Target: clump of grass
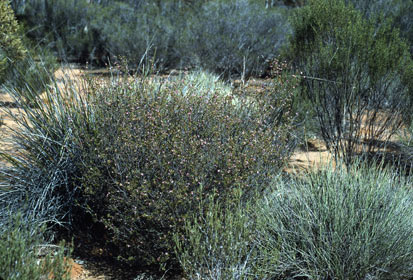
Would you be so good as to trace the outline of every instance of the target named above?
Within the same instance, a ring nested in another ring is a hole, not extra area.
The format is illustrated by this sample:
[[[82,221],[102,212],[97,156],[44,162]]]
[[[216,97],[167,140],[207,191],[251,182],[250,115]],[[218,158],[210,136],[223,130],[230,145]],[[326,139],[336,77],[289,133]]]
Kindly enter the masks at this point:
[[[21,211],[25,222],[39,224],[60,224],[71,221],[75,195],[77,187],[76,179],[79,174],[77,169],[81,148],[75,140],[79,139],[78,135],[87,132],[93,124],[93,119],[90,109],[80,93],[81,87],[68,80],[59,82],[54,78],[53,73],[48,72],[46,79],[39,78],[38,83],[43,83],[44,93],[39,97],[38,87],[32,85],[28,80],[25,87],[6,87],[6,92],[14,98],[14,102],[19,110],[18,115],[9,110],[5,110],[16,124],[7,142],[15,148],[17,152],[2,152],[0,156],[9,164],[0,169],[0,221],[7,219],[9,211],[14,212]]]
[[[413,248],[413,211],[411,181],[401,177],[389,170],[382,170],[378,167],[369,167],[363,163],[345,168],[340,166],[333,170],[329,168],[309,174],[303,178],[286,180],[277,180],[272,183],[273,189],[262,201],[261,205],[256,210],[259,217],[258,228],[260,245],[264,254],[264,263],[274,263],[266,260],[276,260],[275,265],[263,267],[275,278],[301,277],[305,279],[407,279],[413,275],[413,258],[411,252]]]

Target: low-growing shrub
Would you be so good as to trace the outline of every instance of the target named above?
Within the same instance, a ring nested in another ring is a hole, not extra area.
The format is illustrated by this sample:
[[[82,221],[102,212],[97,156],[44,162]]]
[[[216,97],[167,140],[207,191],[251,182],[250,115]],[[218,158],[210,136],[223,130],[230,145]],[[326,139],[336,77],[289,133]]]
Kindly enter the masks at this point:
[[[223,203],[214,199],[213,194],[199,200],[193,212],[189,213],[185,218],[185,224],[182,234],[175,234],[174,239],[176,243],[176,253],[182,268],[186,276],[190,279],[206,279],[214,280],[225,279],[232,280],[239,279],[265,279],[265,273],[259,269],[259,249],[254,242],[255,230],[255,220],[250,213],[254,211],[253,205],[253,201],[242,202],[242,190],[239,188],[233,188],[236,193],[233,203]]]
[[[258,217],[258,235],[265,257],[262,263],[269,263],[266,259],[277,261],[270,266],[262,267],[271,273],[274,279],[298,278],[303,279],[409,279],[413,273],[413,258],[411,252],[413,248],[413,214],[411,182],[391,171],[369,166],[364,164],[358,164],[347,168],[338,165],[334,171],[331,167],[303,176],[305,177],[286,180],[278,179],[272,183],[273,190],[264,198],[256,210]]]
[[[42,244],[42,238],[43,228],[31,229],[24,223],[21,216],[17,214],[6,223],[2,224],[2,228],[0,232],[0,279],[14,280],[43,279],[70,280],[70,268],[69,263],[65,261],[66,255],[63,245],[57,246]]]
[[[201,84],[193,83],[195,79],[190,77],[161,82],[149,77],[129,83],[117,83],[97,90],[95,117],[97,121],[93,134],[85,134],[83,142],[88,144],[83,149],[82,189],[85,208],[91,213],[96,222],[102,223],[106,229],[106,244],[114,248],[113,255],[130,264],[145,264],[168,265],[177,262],[173,247],[172,234],[182,227],[185,215],[193,209],[193,203],[205,195],[213,193],[224,202],[230,201],[233,186],[242,185],[245,198],[257,191],[257,186],[262,186],[272,175],[280,170],[293,148],[292,132],[291,96],[277,96],[277,89],[259,97],[254,103],[244,101],[240,95],[237,107],[232,104],[232,97],[221,93],[219,86],[213,91]],[[204,193],[196,192],[202,184]]]

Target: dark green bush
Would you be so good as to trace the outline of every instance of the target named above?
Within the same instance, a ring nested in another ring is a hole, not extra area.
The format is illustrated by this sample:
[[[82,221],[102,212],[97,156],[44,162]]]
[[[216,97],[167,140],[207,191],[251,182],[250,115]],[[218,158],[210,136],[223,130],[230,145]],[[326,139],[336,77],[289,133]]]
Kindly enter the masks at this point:
[[[70,280],[70,275],[66,272],[70,270],[70,265],[63,260],[66,256],[63,246],[55,246],[44,244],[41,235],[44,229],[40,228],[34,229],[29,228],[23,221],[21,216],[17,215],[14,218],[9,220],[6,224],[2,224],[2,228],[0,232],[0,279],[14,280],[41,279],[53,276],[53,279],[60,280]],[[42,255],[42,259],[38,258]]]
[[[264,258],[262,269],[269,272],[274,279],[378,279],[410,279],[413,274],[413,257],[411,253],[413,246],[413,211],[411,181],[399,176],[397,173],[360,163],[347,168],[338,165],[334,170],[330,167],[307,175],[302,178],[286,180],[279,179],[272,183],[273,191],[266,196],[255,210],[258,217],[257,235]]]
[[[255,76],[263,75],[268,67],[268,62],[279,54],[279,50],[290,31],[287,19],[280,10],[266,10],[257,3],[251,3],[247,0],[235,0],[233,1],[210,1],[204,4],[194,15],[190,16],[182,48],[186,53],[192,55],[191,62],[196,63],[203,68],[225,76],[236,75]]]
[[[400,33],[403,37],[407,39],[410,44],[410,50],[413,54],[413,1],[395,0],[369,0],[365,1],[349,0],[354,5],[356,9],[360,10],[363,15],[368,18],[375,17],[379,15],[382,15],[388,18],[393,18],[393,24],[396,28],[400,29]]]
[[[184,222],[183,218],[193,208],[193,202],[212,192],[224,202],[231,201],[232,188],[241,184],[246,198],[257,191],[257,186],[262,186],[272,175],[280,170],[293,148],[292,136],[291,91],[283,95],[277,88],[258,97],[233,96],[223,84],[213,87],[205,86],[189,76],[162,83],[151,79],[129,83],[116,83],[109,87],[103,87],[98,92],[96,117],[97,121],[93,135],[86,135],[84,143],[90,142],[83,150],[82,190],[87,208],[97,222],[103,223],[107,232],[107,245],[117,249],[112,253],[118,258],[131,264],[144,264],[169,265],[177,261],[173,248],[172,234],[180,229]],[[203,193],[196,192],[202,185]]]
[[[16,63],[24,58],[26,54],[26,50],[19,35],[19,28],[12,9],[7,1],[2,1],[0,4],[0,85],[5,81],[6,71]]]
[[[328,0],[310,0],[308,5],[297,10],[292,18],[294,32],[287,51],[290,58],[303,73],[303,88],[316,113],[322,136],[328,148],[332,150],[336,156],[341,155],[348,162],[359,152],[374,152],[378,141],[386,142],[399,127],[408,114],[412,104],[412,62],[406,42],[400,38],[398,30],[391,27],[391,21],[381,17],[375,17],[369,20],[363,18],[361,14],[343,0],[336,1]]]

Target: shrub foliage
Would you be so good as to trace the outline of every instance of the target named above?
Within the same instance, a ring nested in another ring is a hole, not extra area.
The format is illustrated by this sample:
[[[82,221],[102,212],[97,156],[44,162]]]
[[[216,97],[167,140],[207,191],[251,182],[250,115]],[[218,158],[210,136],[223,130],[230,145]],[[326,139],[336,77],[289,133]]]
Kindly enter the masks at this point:
[[[320,0],[311,0],[308,5],[296,11],[292,19],[294,34],[290,40],[289,55],[304,75],[304,89],[308,98],[314,106],[321,130],[322,136],[327,146],[337,154],[344,156],[347,163],[358,152],[370,152],[375,150],[377,141],[386,141],[399,127],[410,108],[412,93],[411,77],[413,68],[407,45],[400,37],[398,31],[391,26],[391,22],[380,16],[370,20],[364,19],[360,13],[344,1]],[[378,26],[376,21],[382,21]]]
[[[141,56],[146,55],[155,60],[159,70],[197,66],[201,66],[218,74],[235,75],[245,72],[246,75],[261,75],[265,72],[268,60],[278,55],[278,50],[290,29],[284,14],[278,9],[267,10],[257,3],[246,0],[216,1],[102,1],[70,0],[28,0],[24,2],[13,1],[16,10],[27,25],[36,27],[29,30],[29,35],[45,45],[51,46],[62,58],[70,61],[89,62],[102,65],[109,61],[113,64],[124,59],[135,68],[139,65]]]
[[[265,74],[271,60],[277,56],[280,48],[284,43],[286,36],[290,31],[287,18],[280,11],[263,9],[258,3],[252,3],[247,0],[236,0],[232,1],[210,1],[204,5],[195,13],[189,19],[190,24],[187,28],[186,35],[183,41],[185,51],[193,56],[192,61],[205,69],[228,76],[232,75],[259,76]]]
[[[272,92],[254,101],[222,94],[222,90],[213,90],[193,82],[195,78],[183,79],[163,83],[149,80],[135,82],[128,84],[115,84],[108,88],[102,88],[98,94],[96,115],[99,120],[94,131],[85,141],[89,143],[83,154],[84,169],[82,181],[85,203],[96,221],[103,223],[111,237],[106,241],[118,248],[118,257],[133,263],[150,264],[169,263],[176,260],[173,248],[172,233],[183,225],[183,217],[193,209],[193,202],[212,192],[223,201],[230,201],[233,186],[242,185],[246,197],[257,191],[256,186],[261,186],[278,170],[282,167],[293,146],[291,137],[292,119],[289,102]],[[284,108],[276,114],[272,108]],[[196,192],[202,185],[203,193]]]
[[[58,280],[70,280],[70,275],[66,272],[70,271],[70,265],[64,261],[66,256],[63,246],[53,246],[42,243],[42,235],[44,228],[38,228],[32,229],[27,225],[19,214],[10,218],[7,224],[2,224],[2,229],[0,233],[0,279],[14,280],[43,279],[52,278]]]
[[[18,32],[18,24],[15,18],[13,11],[10,6],[8,1],[1,1],[0,4],[0,84],[4,82],[5,71],[12,66],[11,65],[24,58],[26,51],[20,38]]]
[[[232,190],[235,192],[233,203],[223,203],[214,199],[212,194],[199,201],[193,212],[189,213],[185,219],[185,223],[182,234],[175,234],[174,237],[176,244],[177,255],[186,276],[190,279],[208,279],[213,280],[224,279],[233,280],[238,279],[242,280],[253,279],[267,279],[266,273],[260,269],[260,254],[259,247],[254,244],[254,239],[256,227],[255,220],[251,214],[255,209],[253,201],[242,201],[242,189],[236,187]]]

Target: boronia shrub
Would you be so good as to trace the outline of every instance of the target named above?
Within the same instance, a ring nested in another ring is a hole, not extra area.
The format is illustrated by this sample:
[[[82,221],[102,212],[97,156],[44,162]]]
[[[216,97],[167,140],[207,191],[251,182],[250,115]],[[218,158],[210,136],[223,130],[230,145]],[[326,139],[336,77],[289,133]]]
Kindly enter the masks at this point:
[[[337,166],[335,170],[330,167],[309,174],[304,177],[286,180],[278,179],[272,183],[273,190],[264,198],[256,210],[259,219],[257,228],[261,249],[266,259],[273,261],[271,266],[262,266],[265,270],[270,271],[274,279],[286,279],[302,277],[302,279],[407,279],[413,276],[413,257],[411,253],[413,246],[413,211],[411,181],[391,171],[359,163],[348,168]],[[261,263],[271,263],[265,260]]]
[[[93,134],[86,134],[82,143],[89,143],[83,148],[81,188],[83,195],[83,205],[96,221],[104,225],[107,245],[115,249],[112,255],[129,264],[162,265],[167,266],[177,262],[172,235],[182,227],[185,215],[193,209],[193,203],[207,194],[213,194],[223,202],[231,201],[233,186],[242,185],[245,199],[257,191],[280,169],[292,150],[293,144],[291,133],[293,116],[290,115],[288,100],[260,96],[253,106],[239,98],[244,106],[234,106],[230,96],[222,95],[219,87],[212,92],[206,87],[183,78],[163,82],[149,77],[128,83],[124,82],[98,89],[95,116],[97,120]],[[280,107],[286,109],[275,117],[272,109]],[[277,97],[277,89],[267,94]],[[198,192],[200,186],[204,187],[202,193]]]

